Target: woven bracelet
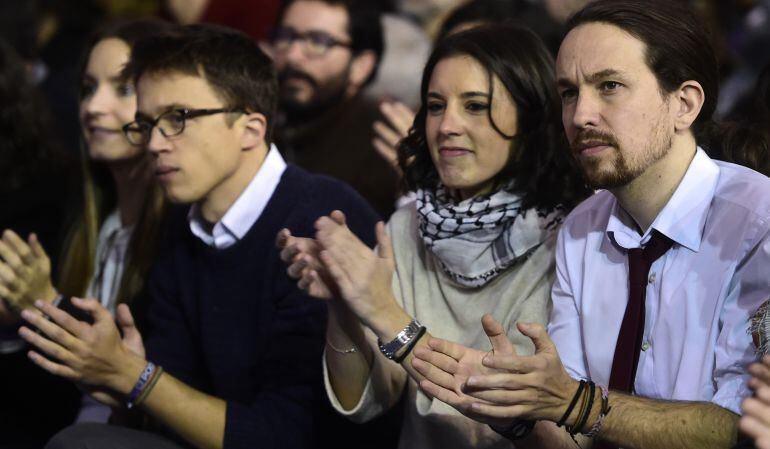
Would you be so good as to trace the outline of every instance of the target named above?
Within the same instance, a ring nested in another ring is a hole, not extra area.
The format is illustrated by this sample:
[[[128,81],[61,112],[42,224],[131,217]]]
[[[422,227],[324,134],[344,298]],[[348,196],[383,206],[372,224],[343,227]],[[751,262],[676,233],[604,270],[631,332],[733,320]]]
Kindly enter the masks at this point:
[[[156,370],[156,365],[152,362],[148,361],[145,367],[128,396],[126,403],[127,408],[132,408],[152,378]]]

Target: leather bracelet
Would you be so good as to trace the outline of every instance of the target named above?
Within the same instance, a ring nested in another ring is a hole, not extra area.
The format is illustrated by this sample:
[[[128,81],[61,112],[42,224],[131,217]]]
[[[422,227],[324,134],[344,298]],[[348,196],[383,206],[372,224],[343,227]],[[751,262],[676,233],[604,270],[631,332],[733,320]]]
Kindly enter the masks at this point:
[[[423,327],[416,319],[413,319],[403,330],[398,333],[394,339],[389,342],[384,343],[378,338],[378,346],[381,353],[388,359],[393,360],[396,358],[396,354],[403,348],[410,343]]]
[[[563,426],[564,424],[575,407],[579,398],[584,389],[586,384],[586,380],[580,380],[579,386],[574,395],[569,405],[561,419],[555,424],[559,427]]]

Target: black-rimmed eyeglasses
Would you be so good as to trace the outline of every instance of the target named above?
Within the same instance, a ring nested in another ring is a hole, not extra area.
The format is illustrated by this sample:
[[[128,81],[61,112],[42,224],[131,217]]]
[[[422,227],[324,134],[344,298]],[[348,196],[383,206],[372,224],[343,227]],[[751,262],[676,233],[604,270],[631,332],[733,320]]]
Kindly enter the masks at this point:
[[[139,146],[145,146],[150,142],[153,127],[158,127],[162,135],[167,138],[179,135],[185,130],[186,120],[199,117],[223,113],[245,113],[245,109],[239,108],[197,109],[187,109],[181,108],[166,111],[153,120],[146,118],[137,118],[134,122],[127,124],[122,128],[124,133],[131,144]]]
[[[337,46],[347,48],[351,48],[351,43],[339,40],[321,31],[316,31],[300,32],[288,27],[278,27],[273,34],[273,49],[278,52],[286,52],[294,41],[299,41],[301,49],[305,56],[310,58],[321,57],[333,47]]]

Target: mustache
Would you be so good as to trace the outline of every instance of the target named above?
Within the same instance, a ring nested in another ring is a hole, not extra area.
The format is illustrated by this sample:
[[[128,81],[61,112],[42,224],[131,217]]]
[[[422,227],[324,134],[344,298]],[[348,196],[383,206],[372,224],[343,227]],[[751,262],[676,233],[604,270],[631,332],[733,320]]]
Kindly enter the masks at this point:
[[[578,132],[578,133],[570,144],[573,151],[578,151],[587,143],[599,143],[617,148],[619,148],[619,145],[615,136],[609,133],[594,129],[585,129]]]
[[[313,78],[307,73],[299,69],[292,67],[287,67],[278,74],[278,79],[281,84],[286,80],[290,78],[303,80],[309,83],[312,87],[317,88],[318,84],[314,78]]]

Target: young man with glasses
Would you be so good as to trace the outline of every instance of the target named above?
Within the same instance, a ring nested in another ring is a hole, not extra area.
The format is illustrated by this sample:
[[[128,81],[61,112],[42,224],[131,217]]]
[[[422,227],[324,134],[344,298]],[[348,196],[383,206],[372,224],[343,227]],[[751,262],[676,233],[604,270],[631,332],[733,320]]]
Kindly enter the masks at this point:
[[[43,368],[83,384],[101,401],[117,407],[138,407],[161,425],[162,432],[152,433],[105,425],[79,425],[64,430],[49,443],[49,448],[100,447],[175,448],[190,445],[200,448],[322,448],[321,432],[332,410],[324,405],[320,359],[324,347],[325,305],[302,294],[286,274],[273,240],[283,227],[311,235],[315,218],[339,208],[347,209],[355,227],[372,244],[375,214],[353,190],[334,180],[312,175],[285,162],[270,141],[277,94],[276,74],[267,56],[247,36],[220,28],[198,26],[136,43],[126,74],[136,82],[138,104],[136,121],[123,128],[132,143],[146,147],[155,157],[157,175],[170,201],[192,205],[179,221],[172,217],[164,244],[148,280],[149,332],[140,337],[125,306],[119,315],[120,331],[99,301],[73,299],[73,304],[93,316],[93,325],[78,321],[61,310],[41,303],[40,309],[50,320],[37,313],[23,315],[30,324],[19,333],[35,348],[29,356]]]
[[[375,76],[383,47],[380,6],[378,0],[294,0],[287,3],[273,37],[273,56],[279,74],[280,96],[280,114],[276,137],[281,149],[289,160],[310,171],[330,175],[348,183],[362,194],[385,219],[393,212],[396,196],[397,180],[391,167],[377,155],[372,142],[374,138],[372,126],[380,115],[377,103],[364,97],[361,92]]]

